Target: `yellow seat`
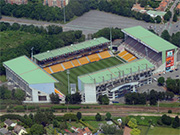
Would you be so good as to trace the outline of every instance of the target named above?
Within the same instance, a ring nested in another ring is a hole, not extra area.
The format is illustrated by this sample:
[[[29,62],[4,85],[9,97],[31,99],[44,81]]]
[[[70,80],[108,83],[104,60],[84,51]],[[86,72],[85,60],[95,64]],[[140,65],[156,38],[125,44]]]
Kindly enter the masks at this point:
[[[62,63],[65,68],[68,69],[72,68],[73,66],[71,62],[69,61],[67,62]]]
[[[91,62],[98,61],[101,59],[98,55],[99,54],[93,54],[88,56],[87,56]]]
[[[51,74],[52,73],[50,69],[48,68],[50,67],[44,67],[46,68],[42,68],[48,73]]]
[[[78,59],[82,65],[89,63],[88,59],[85,57],[80,58]]]
[[[62,64],[57,64],[52,66],[51,67],[52,71],[55,73],[60,71],[64,71],[64,68],[60,65]]]
[[[102,51],[104,52],[100,52],[99,54],[101,57],[103,59],[111,57],[110,53],[107,51]]]
[[[80,65],[77,59],[71,61],[75,67],[80,66]]]

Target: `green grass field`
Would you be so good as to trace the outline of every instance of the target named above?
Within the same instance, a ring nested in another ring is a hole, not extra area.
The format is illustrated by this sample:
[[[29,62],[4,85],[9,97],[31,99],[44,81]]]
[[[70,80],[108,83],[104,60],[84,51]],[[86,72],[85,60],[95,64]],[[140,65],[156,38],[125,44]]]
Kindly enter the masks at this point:
[[[152,129],[150,128],[147,135],[180,135],[180,129],[169,128],[165,127],[155,127]]]
[[[76,87],[78,87],[77,78],[78,76],[89,73],[97,71],[103,69],[117,65],[122,63],[121,61],[114,57],[110,57],[112,58],[106,58],[108,59],[101,60],[97,62],[92,63],[85,65],[70,69],[70,83],[76,83]],[[51,74],[60,82],[55,84],[55,85],[57,89],[61,90],[62,93],[66,95],[67,94],[68,84],[67,75],[67,71],[62,71],[64,72],[58,72],[60,73]]]

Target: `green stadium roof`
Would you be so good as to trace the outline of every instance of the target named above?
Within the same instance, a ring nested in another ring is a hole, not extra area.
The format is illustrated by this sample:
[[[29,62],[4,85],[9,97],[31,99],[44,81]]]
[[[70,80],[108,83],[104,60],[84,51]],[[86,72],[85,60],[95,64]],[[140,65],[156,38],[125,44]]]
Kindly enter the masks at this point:
[[[140,71],[145,70],[146,70],[146,64],[148,69],[153,67],[155,66],[148,61],[149,60],[143,59],[139,59],[141,60],[136,60],[136,61],[124,64],[120,64],[106,69],[95,72],[88,74],[80,76],[77,77],[82,81],[80,82],[82,82],[86,84],[94,83],[94,78],[96,82],[97,83],[101,83],[103,82],[103,78],[104,76],[104,81],[108,81],[111,80],[111,75],[112,73],[112,78],[116,78],[119,77],[119,71],[121,71],[121,77],[122,75],[122,71],[124,71],[124,75],[129,75],[131,72],[130,68],[132,68],[132,73],[138,72],[138,66],[140,67]]]
[[[110,42],[110,41],[103,37],[99,37],[101,38],[95,38],[97,39],[90,40],[80,43],[69,46],[64,47],[53,50],[46,52],[41,53],[36,55],[34,55],[34,58],[40,61],[45,60],[47,59],[56,57],[62,55],[76,51],[83,49],[88,48],[99,45],[100,44],[101,44],[105,43]]]
[[[25,81],[29,84],[33,84],[48,83],[53,83],[58,82],[57,80],[52,77],[52,76],[47,73],[32,61],[27,57],[26,56],[22,56],[5,62],[3,64],[9,68],[13,71]]]
[[[137,27],[126,28],[122,30],[125,33],[129,35],[130,35],[136,39],[139,39],[141,43],[142,43],[154,50],[158,52],[166,51],[167,50],[175,49],[178,48],[169,42],[165,40],[153,33],[140,26],[135,26]]]

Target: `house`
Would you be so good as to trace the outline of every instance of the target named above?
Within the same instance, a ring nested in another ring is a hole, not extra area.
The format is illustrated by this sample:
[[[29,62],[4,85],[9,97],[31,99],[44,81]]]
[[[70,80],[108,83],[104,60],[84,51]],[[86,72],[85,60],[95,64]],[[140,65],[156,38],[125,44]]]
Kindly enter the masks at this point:
[[[5,0],[6,3],[15,4],[19,5],[23,4],[27,4],[28,2],[28,0]]]
[[[21,126],[17,125],[14,127],[14,133],[16,133],[18,135],[24,135],[22,134],[27,133],[25,128]]]
[[[4,122],[4,123],[7,129],[9,126],[14,127],[18,124],[16,123],[12,123],[14,122],[9,119],[6,119]]]
[[[155,9],[158,11],[165,11],[171,1],[172,0],[162,0],[158,8]]]
[[[44,3],[43,4],[48,6],[51,7],[53,6],[54,8],[55,6],[61,8],[67,5],[68,5],[69,1],[70,0],[44,0]]]
[[[140,12],[145,11],[144,7],[141,7],[140,4],[134,4],[131,10],[133,11]]]
[[[176,8],[176,11],[179,12],[180,12],[180,3],[179,3]]]
[[[89,129],[88,127],[82,128],[84,129],[74,127],[73,125],[71,128],[77,135],[92,135],[92,133]]]
[[[0,131],[0,135],[2,134],[3,135],[11,135],[11,131],[10,133],[6,128],[1,128]]]

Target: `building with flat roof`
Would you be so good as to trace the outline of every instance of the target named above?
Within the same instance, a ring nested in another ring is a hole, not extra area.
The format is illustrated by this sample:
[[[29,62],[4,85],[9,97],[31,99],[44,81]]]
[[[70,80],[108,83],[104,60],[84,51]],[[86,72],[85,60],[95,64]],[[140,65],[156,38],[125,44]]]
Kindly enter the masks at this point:
[[[44,0],[44,3],[43,4],[48,6],[51,7],[57,7],[62,8],[67,5],[68,5],[68,4],[70,0]]]
[[[146,12],[147,14],[154,18],[158,16],[160,16],[163,20],[163,18],[166,13],[167,12],[161,11],[156,11],[150,10]]]
[[[54,93],[54,83],[58,82],[58,81],[42,69],[35,63],[25,56],[22,56],[5,62],[4,61],[3,65],[6,69],[6,76],[7,80],[11,80],[12,81],[16,84],[23,90],[25,91],[30,100],[28,101],[33,102],[48,102],[50,101],[49,96],[53,91]]]

